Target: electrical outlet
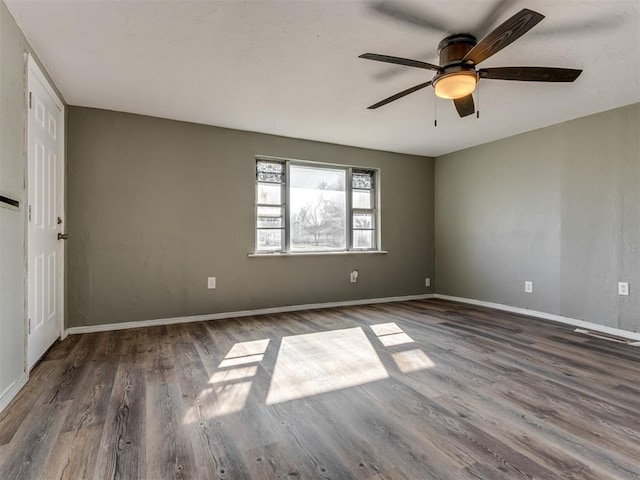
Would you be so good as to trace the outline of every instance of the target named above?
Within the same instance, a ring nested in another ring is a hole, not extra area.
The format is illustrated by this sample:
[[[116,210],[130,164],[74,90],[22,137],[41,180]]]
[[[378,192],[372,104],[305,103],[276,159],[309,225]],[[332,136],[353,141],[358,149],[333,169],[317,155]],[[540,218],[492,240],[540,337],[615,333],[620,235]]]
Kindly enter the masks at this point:
[[[531,281],[525,281],[525,290],[524,288],[525,293],[533,293],[533,282]]]
[[[352,283],[356,283],[358,278],[358,272],[359,271],[355,270],[350,273],[350,282]]]
[[[208,280],[207,285],[208,289],[215,289],[216,287],[216,277],[208,277]]]
[[[429,278],[425,278],[425,287],[430,287],[431,285],[431,279]]]
[[[618,294],[622,296],[628,296],[629,294],[629,283],[627,282],[618,282]]]

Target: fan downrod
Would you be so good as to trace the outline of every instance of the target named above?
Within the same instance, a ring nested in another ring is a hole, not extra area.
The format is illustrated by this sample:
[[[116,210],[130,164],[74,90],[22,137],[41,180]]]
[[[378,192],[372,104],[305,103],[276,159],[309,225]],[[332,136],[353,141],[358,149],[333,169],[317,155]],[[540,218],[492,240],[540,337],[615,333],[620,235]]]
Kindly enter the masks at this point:
[[[469,51],[477,44],[477,40],[473,35],[467,34],[454,34],[445,38],[439,43],[437,51],[439,55],[439,63],[442,68],[456,64],[458,65],[462,63],[462,60]]]

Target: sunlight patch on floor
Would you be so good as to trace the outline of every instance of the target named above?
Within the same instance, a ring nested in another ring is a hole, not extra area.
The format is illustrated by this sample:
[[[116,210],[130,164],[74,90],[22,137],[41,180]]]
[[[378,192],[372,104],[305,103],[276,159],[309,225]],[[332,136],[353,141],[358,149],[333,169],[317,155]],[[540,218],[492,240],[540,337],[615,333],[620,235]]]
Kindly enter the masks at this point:
[[[241,382],[232,382],[216,383],[210,388],[204,389],[199,395],[197,400],[193,406],[189,408],[183,420],[183,424],[187,424],[199,422],[205,419],[212,418],[235,413],[242,411],[244,408],[250,392],[253,379],[249,379]]]
[[[268,346],[270,339],[263,339],[253,341],[241,342],[234,344],[223,360],[219,365],[218,368],[223,368],[252,363],[256,363],[262,361]]]
[[[234,358],[238,357],[254,355],[259,354],[264,354],[266,351],[270,341],[270,339],[266,338],[268,339],[263,339],[243,342],[239,342],[233,345],[225,357],[226,358]]]
[[[257,365],[246,365],[262,361],[271,339],[262,339],[253,341],[241,342],[234,344],[220,364],[217,371],[212,374],[209,381],[210,387],[206,388],[199,394],[196,404],[189,408],[183,420],[185,424],[197,422],[204,418],[209,418],[241,412],[245,406],[250,393],[253,380],[258,370]]]
[[[282,337],[265,403],[269,405],[294,400],[386,379],[390,376],[362,327],[344,329]],[[258,363],[264,360],[271,339],[262,339],[235,343],[211,376],[208,387],[201,392],[195,404],[187,413],[183,422],[189,423],[242,411],[249,397],[253,381],[258,372]],[[435,367],[434,363],[421,348],[401,351],[389,352],[400,372],[408,373]],[[415,342],[395,322],[369,326],[383,346],[391,347]]]
[[[413,349],[392,353],[391,355],[399,370],[403,373],[413,372],[434,367],[435,364],[422,349]],[[370,327],[374,333],[385,347],[414,343],[414,340],[408,335],[394,322],[372,325]]]
[[[394,322],[379,324],[370,326],[371,329],[381,342],[383,346],[389,347],[390,346],[400,345],[414,342],[414,340],[408,335]]]
[[[273,373],[270,387],[265,404],[273,404],[306,397],[317,394],[355,386],[382,379],[388,378],[388,373],[362,328],[354,328],[286,337],[283,337]]]
[[[217,384],[214,388],[217,399],[213,402],[211,402],[209,407],[204,409],[204,413],[210,417],[214,417],[239,412],[244,408],[251,389],[252,380],[234,383]]]
[[[255,363],[259,362],[263,360],[264,356],[262,353],[257,355],[249,355],[240,357],[225,359],[219,364],[218,368],[224,368],[247,364],[250,363]]]
[[[434,367],[435,363],[420,349],[415,349],[393,353],[392,357],[400,371],[404,373],[407,373],[430,368]]]
[[[225,370],[223,370],[216,372],[212,375],[209,383],[213,384],[244,379],[254,377],[257,371],[257,366],[251,366],[247,367],[242,367]]]
[[[394,321],[389,323],[371,325],[370,327],[376,336],[381,336],[401,333],[405,333]]]
[[[414,341],[410,336],[405,333],[397,333],[399,334],[394,334],[382,336],[378,337],[383,346],[392,346],[404,344],[409,343],[413,343]]]

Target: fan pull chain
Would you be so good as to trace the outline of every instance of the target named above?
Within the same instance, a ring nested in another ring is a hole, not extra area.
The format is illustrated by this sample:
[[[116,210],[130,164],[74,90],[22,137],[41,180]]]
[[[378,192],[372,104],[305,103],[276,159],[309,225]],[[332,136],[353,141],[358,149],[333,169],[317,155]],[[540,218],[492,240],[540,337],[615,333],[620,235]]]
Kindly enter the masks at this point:
[[[476,118],[479,119],[480,115],[480,86],[478,81],[477,94],[477,101],[478,107],[476,113]]]
[[[438,96],[434,95],[434,127],[437,127],[437,97]]]

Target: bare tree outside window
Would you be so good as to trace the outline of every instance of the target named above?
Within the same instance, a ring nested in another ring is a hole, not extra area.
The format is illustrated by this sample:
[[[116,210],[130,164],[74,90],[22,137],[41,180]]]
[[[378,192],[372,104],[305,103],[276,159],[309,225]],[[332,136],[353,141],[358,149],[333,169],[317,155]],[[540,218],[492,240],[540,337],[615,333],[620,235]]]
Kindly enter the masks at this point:
[[[380,249],[377,238],[378,219],[376,189],[377,170],[356,167],[315,163],[263,157],[256,160],[256,253],[284,253],[339,252]]]
[[[334,169],[292,165],[290,169],[291,183],[290,198],[291,208],[290,212],[291,238],[291,251],[345,250],[346,246],[346,203],[345,199],[346,183],[346,173],[344,169]]]

